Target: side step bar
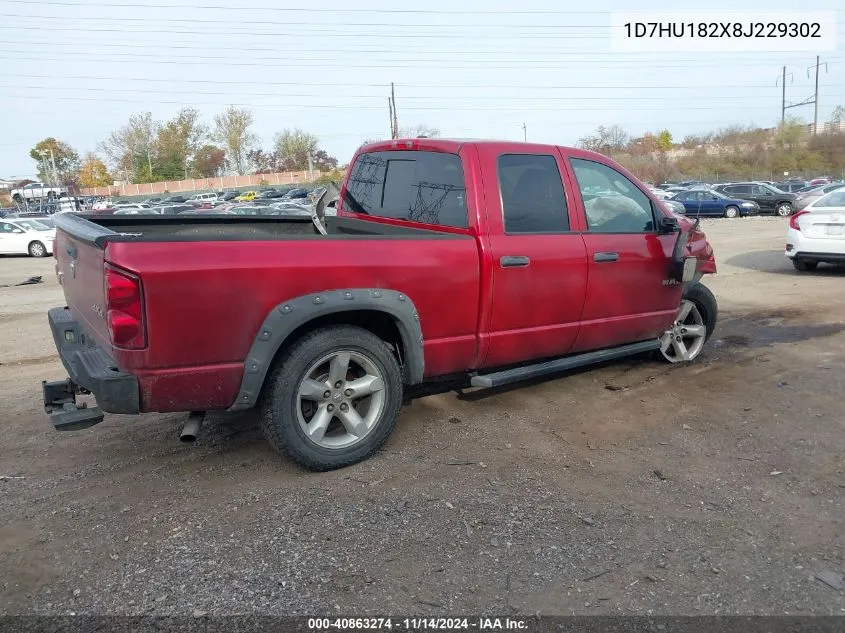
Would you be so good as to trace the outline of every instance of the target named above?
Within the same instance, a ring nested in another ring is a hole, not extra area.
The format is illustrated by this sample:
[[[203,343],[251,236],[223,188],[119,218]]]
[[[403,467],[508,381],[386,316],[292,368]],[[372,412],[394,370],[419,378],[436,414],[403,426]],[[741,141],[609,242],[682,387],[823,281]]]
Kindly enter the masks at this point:
[[[644,353],[660,349],[660,343],[658,339],[646,341],[570,356],[535,364],[472,377],[471,382],[472,387],[490,388],[564,371],[576,368]]]

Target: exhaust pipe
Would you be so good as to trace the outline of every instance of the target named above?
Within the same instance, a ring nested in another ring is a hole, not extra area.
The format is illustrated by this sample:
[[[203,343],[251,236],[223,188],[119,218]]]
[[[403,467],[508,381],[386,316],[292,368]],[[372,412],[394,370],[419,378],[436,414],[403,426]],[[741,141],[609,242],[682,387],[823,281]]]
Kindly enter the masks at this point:
[[[180,435],[180,441],[184,443],[192,443],[196,441],[200,428],[202,425],[206,412],[201,411],[199,412],[191,412],[189,416],[188,420],[184,426]]]

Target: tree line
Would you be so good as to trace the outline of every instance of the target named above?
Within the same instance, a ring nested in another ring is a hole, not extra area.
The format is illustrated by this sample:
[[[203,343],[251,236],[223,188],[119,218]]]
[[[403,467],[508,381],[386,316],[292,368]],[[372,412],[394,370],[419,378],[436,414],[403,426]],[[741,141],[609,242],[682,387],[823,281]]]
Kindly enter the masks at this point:
[[[304,171],[310,167],[319,171],[330,171],[337,168],[338,160],[320,148],[318,137],[299,129],[285,129],[276,134],[269,149],[261,147],[259,137],[253,132],[254,116],[249,109],[230,106],[223,113],[216,115],[210,125],[204,123],[198,110],[189,107],[183,108],[170,120],[156,120],[150,112],[136,113],[120,128],[111,132],[98,147],[99,152],[89,152],[83,157],[68,144],[53,137],[44,138],[30,150],[30,157],[36,161],[39,179],[46,182],[89,187],[110,185],[115,180],[136,183],[215,177],[228,174],[269,173],[284,171]]]
[[[752,179],[770,173],[772,178],[782,178],[784,174],[823,174],[845,178],[845,108],[838,106],[833,112],[830,120],[832,131],[824,133],[820,128],[817,134],[811,133],[807,123],[797,118],[787,118],[774,129],[738,125],[726,127],[709,133],[686,136],[677,142],[667,129],[634,137],[618,125],[600,126],[592,133],[578,139],[578,147],[599,152],[612,158],[641,178],[657,182],[688,177],[702,177],[706,179]]]

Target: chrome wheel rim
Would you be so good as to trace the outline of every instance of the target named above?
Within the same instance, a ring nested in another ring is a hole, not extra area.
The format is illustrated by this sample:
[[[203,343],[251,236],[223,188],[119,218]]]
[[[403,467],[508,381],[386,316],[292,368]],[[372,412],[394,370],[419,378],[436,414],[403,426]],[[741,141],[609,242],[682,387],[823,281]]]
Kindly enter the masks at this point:
[[[44,246],[39,243],[35,243],[31,245],[30,250],[31,255],[38,257],[42,257],[45,252]]]
[[[700,353],[704,346],[706,335],[706,327],[702,314],[696,305],[691,300],[683,300],[673,325],[660,339],[661,347],[661,352],[667,360],[674,363],[681,362],[688,362],[695,359]]]
[[[777,211],[778,215],[782,216],[783,217],[790,215],[791,210],[791,206],[787,204],[783,204],[778,207]]]
[[[371,433],[381,420],[385,407],[386,398],[384,378],[374,360],[361,352],[349,350],[339,350],[326,355],[315,362],[307,369],[298,385],[296,393],[296,413],[299,426],[310,442],[324,449],[346,449],[360,442]]]
[[[727,218],[735,218],[738,214],[738,209],[732,207],[727,209],[725,214]]]

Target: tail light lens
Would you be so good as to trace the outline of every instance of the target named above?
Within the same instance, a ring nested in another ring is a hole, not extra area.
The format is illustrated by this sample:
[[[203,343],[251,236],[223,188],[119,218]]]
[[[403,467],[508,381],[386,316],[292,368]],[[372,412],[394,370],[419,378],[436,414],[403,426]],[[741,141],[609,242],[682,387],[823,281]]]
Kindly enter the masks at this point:
[[[143,299],[141,284],[138,278],[128,273],[108,267],[105,269],[107,322],[112,342],[115,347],[127,349],[141,349],[146,347],[146,336],[144,320]]]
[[[806,215],[810,212],[806,211],[801,211],[791,216],[789,223],[790,228],[796,230],[801,231],[801,228],[797,221],[801,217]]]

